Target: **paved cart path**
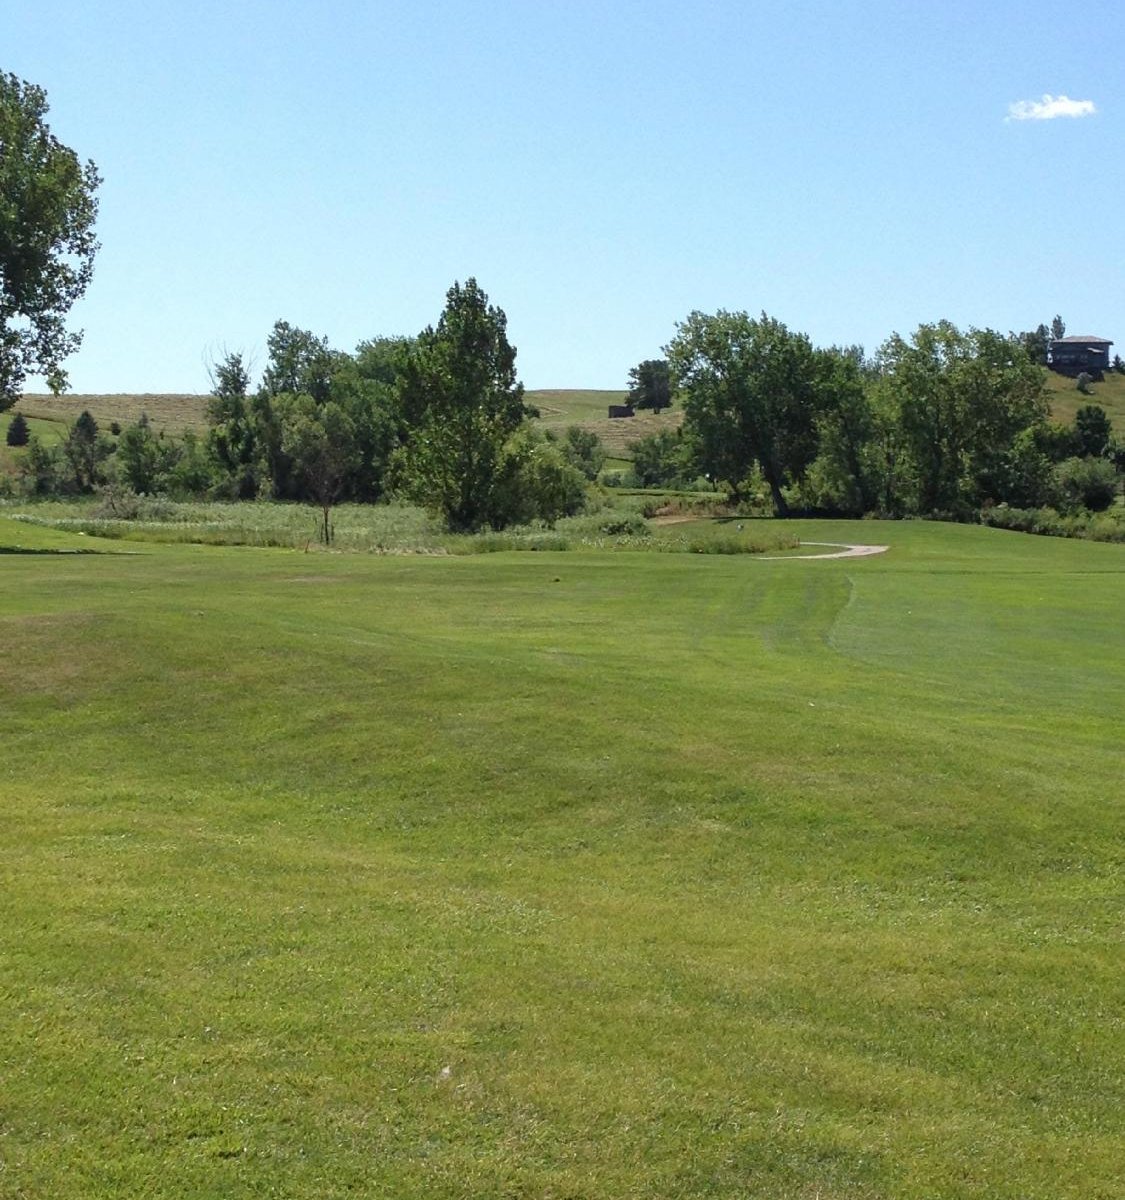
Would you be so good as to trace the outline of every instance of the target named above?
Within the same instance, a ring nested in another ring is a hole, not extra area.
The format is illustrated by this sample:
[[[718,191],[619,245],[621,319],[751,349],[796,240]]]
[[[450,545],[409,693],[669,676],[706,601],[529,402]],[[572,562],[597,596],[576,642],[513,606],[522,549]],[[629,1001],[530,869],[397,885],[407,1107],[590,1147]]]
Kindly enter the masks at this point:
[[[827,542],[801,542],[800,547],[812,546],[823,547],[834,547],[833,551],[826,553],[759,556],[768,561],[813,560],[837,559],[869,556],[884,553],[890,548],[886,545],[833,543]]]

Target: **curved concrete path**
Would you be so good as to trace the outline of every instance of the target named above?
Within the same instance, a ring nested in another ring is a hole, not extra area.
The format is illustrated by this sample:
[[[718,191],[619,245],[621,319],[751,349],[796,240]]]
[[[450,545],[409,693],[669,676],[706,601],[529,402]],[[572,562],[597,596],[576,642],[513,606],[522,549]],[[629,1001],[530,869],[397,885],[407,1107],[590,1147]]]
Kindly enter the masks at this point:
[[[816,560],[862,557],[885,553],[890,547],[886,545],[834,543],[827,542],[800,542],[799,547],[812,546],[836,548],[830,553],[778,555],[774,556],[758,556],[767,561]]]

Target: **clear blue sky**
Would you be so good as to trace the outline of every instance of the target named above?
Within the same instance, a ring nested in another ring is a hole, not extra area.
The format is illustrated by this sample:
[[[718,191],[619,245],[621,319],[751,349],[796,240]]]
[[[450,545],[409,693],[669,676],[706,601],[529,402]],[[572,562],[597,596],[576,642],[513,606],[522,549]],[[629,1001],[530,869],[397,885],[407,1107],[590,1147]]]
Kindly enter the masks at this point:
[[[99,260],[90,290],[73,315],[87,336],[70,366],[74,391],[207,391],[206,362],[226,348],[247,351],[261,368],[267,331],[281,317],[350,350],[364,337],[416,331],[437,319],[450,283],[473,275],[507,314],[523,382],[533,387],[621,387],[635,362],[657,355],[690,310],[762,309],[821,343],[878,343],[932,319],[1021,330],[1061,312],[1071,331],[1111,337],[1125,356],[1122,219],[1125,215],[1125,4],[946,0],[645,3],[495,1],[136,3],[8,0],[0,13],[0,67],[47,88],[55,134],[102,171]],[[1011,105],[1047,95],[1092,103],[1095,112],[1052,119],[1007,120]]]

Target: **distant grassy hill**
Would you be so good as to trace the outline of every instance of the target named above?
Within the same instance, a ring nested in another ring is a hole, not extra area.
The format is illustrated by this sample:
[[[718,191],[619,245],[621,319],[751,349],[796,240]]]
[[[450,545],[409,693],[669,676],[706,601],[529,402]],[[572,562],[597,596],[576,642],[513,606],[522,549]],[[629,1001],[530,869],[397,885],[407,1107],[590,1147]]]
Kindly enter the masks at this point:
[[[144,393],[140,394],[105,394],[25,395],[16,407],[27,416],[50,422],[66,424],[74,420],[86,409],[101,426],[107,427],[114,421],[124,425],[136,422],[144,412],[155,430],[177,436],[189,429],[199,432],[206,428],[206,408],[209,397],[205,395]]]
[[[32,420],[32,430],[44,441],[58,440],[64,427],[87,409],[103,429],[116,421],[123,426],[137,421],[143,411],[155,429],[177,437],[188,429],[200,432],[206,429],[207,395],[146,393],[142,394],[111,394],[25,395],[16,407]],[[631,419],[608,420],[607,406],[624,402],[625,390],[540,389],[526,392],[527,402],[539,410],[542,425],[559,431],[573,424],[596,432],[613,456],[628,458],[633,442],[664,427],[677,427],[683,416],[677,411],[660,414],[642,413]],[[0,435],[5,430],[10,414],[0,417]]]
[[[540,410],[540,422],[546,427],[560,431],[573,424],[597,434],[612,458],[628,459],[632,457],[631,447],[637,441],[664,428],[677,428],[682,421],[682,412],[677,409],[661,413],[641,412],[632,418],[608,419],[608,405],[625,403],[626,390],[537,390],[526,393],[526,400]]]
[[[1052,418],[1064,423],[1071,423],[1077,409],[1088,404],[1097,404],[1104,408],[1118,434],[1125,434],[1125,375],[1107,372],[1104,381],[1091,384],[1089,396],[1078,391],[1074,380],[1052,372],[1047,373],[1047,382]]]

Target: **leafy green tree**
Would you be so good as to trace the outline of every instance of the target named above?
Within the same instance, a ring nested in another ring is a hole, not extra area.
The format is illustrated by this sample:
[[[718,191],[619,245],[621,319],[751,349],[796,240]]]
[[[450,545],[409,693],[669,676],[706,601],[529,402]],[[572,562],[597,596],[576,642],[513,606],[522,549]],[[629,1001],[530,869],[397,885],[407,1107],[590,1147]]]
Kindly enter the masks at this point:
[[[1051,337],[1051,332],[1046,324],[1040,323],[1035,330],[1021,333],[1016,336],[1027,352],[1029,357],[1036,365],[1046,366]]]
[[[576,514],[585,507],[587,480],[580,470],[567,460],[557,440],[543,435],[526,422],[507,444],[506,451],[511,468],[505,474],[494,500],[496,515],[494,525],[520,524],[538,520],[553,525],[559,518]]]
[[[70,470],[70,482],[74,490],[81,493],[91,492],[96,486],[107,482],[106,463],[114,449],[113,445],[99,433],[97,423],[88,410],[84,410],[69,430],[62,444],[62,454]]]
[[[1021,343],[990,330],[961,331],[947,321],[920,326],[909,343],[896,334],[881,347],[879,363],[884,382],[897,404],[903,440],[909,452],[917,490],[914,504],[918,512],[961,511],[978,506],[985,499],[1002,500],[1003,463],[1018,433],[1045,420],[1044,372],[1031,361]]]
[[[1056,314],[1051,323],[1051,337],[1055,340],[1060,340],[1065,336],[1066,330],[1066,325],[1060,315]]]
[[[332,377],[341,355],[330,348],[327,340],[279,319],[267,339],[268,362],[262,377],[262,390],[271,395],[309,395],[318,405],[330,400]]]
[[[174,461],[170,460],[162,484],[165,490],[173,495],[189,497],[203,496],[212,490],[216,482],[214,475],[214,463],[206,448],[193,431],[188,430],[183,433]]]
[[[632,445],[633,463],[633,483],[641,488],[679,488],[698,474],[693,455],[693,446],[680,430],[663,429],[638,440]]]
[[[816,505],[852,515],[860,515],[877,508],[880,474],[877,468],[878,460],[872,445],[876,430],[875,414],[865,374],[866,368],[862,348],[853,347],[819,352],[821,398],[817,415],[818,454],[812,469],[811,495]]]
[[[999,476],[1002,485],[997,489],[1004,502],[1016,508],[1035,508],[1053,504],[1056,499],[1057,488],[1052,459],[1043,451],[1038,427],[1032,426],[1019,432],[1005,454]]]
[[[21,412],[17,412],[10,421],[6,434],[6,442],[9,447],[22,447],[27,445],[30,440],[30,431],[25,417]]]
[[[186,487],[192,473],[187,468],[177,473],[186,454],[195,452],[195,439],[189,433],[181,443],[165,440],[162,434],[154,433],[146,414],[142,413],[139,421],[124,428],[119,438],[115,459],[117,479],[135,493],[152,495],[170,490],[185,490],[195,493],[205,490],[208,479],[205,474],[203,484],[198,487]]]
[[[262,472],[276,499],[302,499],[302,478],[286,448],[284,411],[295,397],[307,396],[317,405],[323,405],[333,398],[334,380],[338,371],[348,361],[348,356],[331,349],[326,339],[278,320],[267,340],[268,359],[260,387],[251,400],[249,406]]]
[[[27,374],[42,374],[53,392],[65,389],[67,381],[61,362],[78,348],[82,334],[67,331],[64,320],[75,302],[83,295],[92,276],[94,256],[98,247],[93,230],[97,209],[96,190],[101,181],[92,161],[82,165],[73,151],[62,145],[53,135],[45,119],[48,108],[45,90],[9,74],[0,73],[0,412],[10,407],[19,397]]]
[[[237,353],[229,353],[211,367],[212,391],[207,410],[209,429],[207,445],[226,492],[236,499],[252,499],[260,489],[258,441],[248,395],[250,376],[242,355]]]
[[[658,412],[671,406],[673,401],[670,364],[665,360],[644,360],[629,371],[629,381],[628,402],[638,409],[649,409]]]
[[[606,461],[606,450],[595,432],[576,426],[569,426],[561,443],[561,452],[564,459],[580,472],[589,481],[596,480]]]
[[[63,489],[65,465],[62,459],[61,451],[56,448],[44,446],[37,437],[32,436],[18,468],[22,489],[27,494],[33,496],[42,496],[54,494]]]
[[[1056,421],[1047,420],[1035,428],[1036,444],[1052,464],[1056,464],[1079,453],[1073,428]]]
[[[782,488],[800,479],[816,455],[820,365],[808,338],[763,313],[757,320],[744,313],[719,312],[712,317],[695,311],[678,326],[678,334],[665,349],[676,390],[684,395],[685,429],[697,440],[702,468],[707,475],[726,484],[737,502],[754,465],[759,466],[779,516],[789,514]]]
[[[517,380],[515,366],[516,350],[508,343],[506,315],[492,304],[472,277],[464,285],[456,282],[447,294],[447,302],[436,328],[427,328],[419,336],[404,365],[398,388],[401,410],[410,416],[410,437],[396,455],[405,493],[440,512],[451,530],[472,530],[507,523],[502,498],[510,493],[512,480],[520,465],[508,445],[527,417],[522,385]]]
[[[160,444],[152,431],[147,418],[143,413],[141,419],[135,424],[125,427],[119,438],[116,463],[118,479],[135,493],[154,494],[158,489],[158,481],[163,463]]]
[[[295,474],[303,483],[308,494],[322,510],[321,537],[326,546],[332,542],[331,509],[340,497],[355,466],[357,446],[353,422],[340,405],[331,401],[319,405],[309,394],[289,398],[281,407],[281,425],[284,450],[292,463]]]
[[[410,346],[410,338],[377,338],[360,344],[354,356],[340,354],[329,386],[331,397],[347,414],[352,422],[356,444],[354,468],[347,486],[347,495],[358,501],[376,501],[384,494],[387,473],[393,452],[406,437],[408,432],[399,412],[396,386],[401,366]]]
[[[1112,439],[1112,426],[1106,411],[1099,405],[1092,404],[1083,406],[1077,410],[1074,420],[1074,439],[1076,452],[1079,457],[1103,457],[1107,455]]]

